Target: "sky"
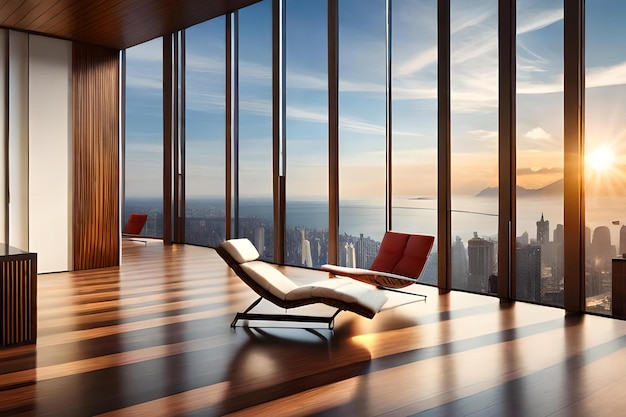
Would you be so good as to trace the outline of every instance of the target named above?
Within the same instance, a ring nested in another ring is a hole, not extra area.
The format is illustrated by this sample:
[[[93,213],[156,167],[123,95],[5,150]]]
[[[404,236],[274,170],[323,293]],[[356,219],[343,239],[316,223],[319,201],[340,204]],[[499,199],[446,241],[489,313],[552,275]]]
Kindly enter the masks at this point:
[[[355,200],[384,204],[386,71],[385,0],[339,0],[339,72],[340,196],[342,201]],[[453,203],[497,184],[497,113],[498,107],[497,0],[451,0],[451,83],[452,181]],[[436,198],[437,174],[437,37],[435,0],[393,0],[391,61],[392,65],[393,192],[398,201],[411,197]],[[517,184],[527,188],[541,188],[563,177],[563,0],[517,0]],[[325,0],[286,0],[286,167],[288,200],[325,199],[328,193],[327,21]],[[626,96],[626,54],[620,52],[625,33],[622,22],[626,14],[626,2],[599,0],[587,2],[586,67],[586,150],[588,155],[605,146],[613,157],[610,170],[587,169],[589,191],[603,193],[611,183],[613,192],[623,192],[622,167],[624,139],[623,106]],[[190,28],[186,33],[187,196],[224,195],[225,41],[225,17],[221,17]],[[240,41],[239,50],[241,197],[271,197],[271,1],[266,0],[239,11]],[[161,39],[127,50],[127,71],[126,196],[148,196],[161,194],[162,139],[161,98]]]

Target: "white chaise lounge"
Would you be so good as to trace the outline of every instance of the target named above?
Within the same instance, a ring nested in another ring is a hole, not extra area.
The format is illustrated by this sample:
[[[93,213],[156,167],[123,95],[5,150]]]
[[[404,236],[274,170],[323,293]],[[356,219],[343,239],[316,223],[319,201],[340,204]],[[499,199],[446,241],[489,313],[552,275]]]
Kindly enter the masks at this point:
[[[371,319],[378,313],[387,300],[387,296],[380,290],[370,285],[359,282],[349,278],[331,278],[305,285],[299,286],[275,268],[269,264],[258,260],[259,254],[253,244],[247,238],[226,240],[217,249],[218,253],[241,279],[261,297],[253,303],[242,313],[237,313],[230,327],[236,327],[238,320],[259,321],[272,321],[325,323],[332,330],[335,316],[343,310],[350,311]],[[322,303],[338,309],[331,317],[319,316],[249,313],[263,298],[278,306],[287,309],[318,303]]]

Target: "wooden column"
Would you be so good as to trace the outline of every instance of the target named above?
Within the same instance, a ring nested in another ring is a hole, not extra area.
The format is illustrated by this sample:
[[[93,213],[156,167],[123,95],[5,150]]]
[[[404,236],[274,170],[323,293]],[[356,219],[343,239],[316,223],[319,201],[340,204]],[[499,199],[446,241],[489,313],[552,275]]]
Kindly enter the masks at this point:
[[[120,238],[119,233],[119,85],[119,52],[116,50],[78,43],[73,44],[72,77],[73,191],[73,260],[75,270],[80,270],[107,267],[119,265]]]

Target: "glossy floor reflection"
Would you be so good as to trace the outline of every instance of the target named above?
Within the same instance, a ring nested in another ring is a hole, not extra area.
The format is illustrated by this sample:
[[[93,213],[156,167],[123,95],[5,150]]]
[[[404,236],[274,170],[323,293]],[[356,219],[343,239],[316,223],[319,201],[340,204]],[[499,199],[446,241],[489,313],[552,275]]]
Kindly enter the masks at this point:
[[[233,275],[213,250],[190,246],[144,246],[125,246],[123,267],[81,272],[39,276],[39,335],[37,344],[0,349],[0,415],[49,416],[159,416],[265,415],[270,416],[408,416],[609,416],[620,415],[626,404],[621,388],[626,378],[626,322],[594,316],[565,317],[563,310],[521,303],[501,303],[496,298],[454,292],[440,296],[434,287],[418,286],[418,290],[428,295],[427,301],[404,304],[405,299],[391,297],[397,307],[381,312],[372,321],[348,312],[338,315],[334,331],[281,328],[229,328],[232,316],[253,301],[256,295]],[[283,267],[299,283],[322,279],[324,272]]]

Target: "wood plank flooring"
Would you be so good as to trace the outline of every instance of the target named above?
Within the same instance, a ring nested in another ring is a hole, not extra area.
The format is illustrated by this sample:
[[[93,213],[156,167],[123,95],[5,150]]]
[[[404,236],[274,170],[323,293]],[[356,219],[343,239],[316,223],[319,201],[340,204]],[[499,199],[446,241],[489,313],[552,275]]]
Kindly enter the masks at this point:
[[[428,294],[427,302],[414,302],[381,312],[372,321],[345,311],[338,316],[334,332],[327,330],[229,328],[234,312],[241,311],[257,297],[226,266],[213,250],[185,245],[163,246],[124,246],[122,267],[38,276],[39,331],[37,344],[0,349],[0,415],[47,416],[309,416],[620,416],[626,411],[626,322],[594,316],[565,317],[563,310],[521,303],[500,303],[497,298],[454,292],[440,296],[434,287],[416,286],[418,291]],[[323,272],[284,267],[284,271],[300,283],[326,278]],[[401,304],[407,298],[393,295],[390,303]]]

